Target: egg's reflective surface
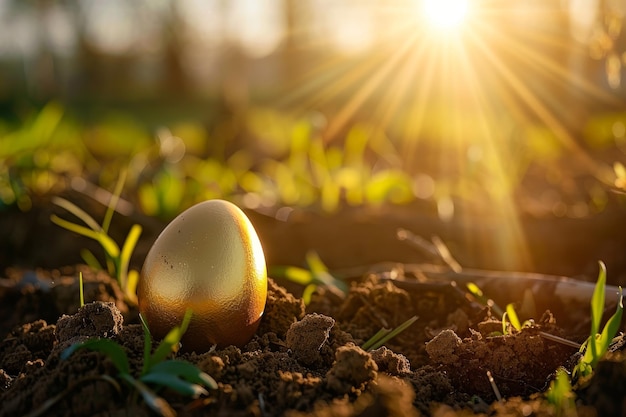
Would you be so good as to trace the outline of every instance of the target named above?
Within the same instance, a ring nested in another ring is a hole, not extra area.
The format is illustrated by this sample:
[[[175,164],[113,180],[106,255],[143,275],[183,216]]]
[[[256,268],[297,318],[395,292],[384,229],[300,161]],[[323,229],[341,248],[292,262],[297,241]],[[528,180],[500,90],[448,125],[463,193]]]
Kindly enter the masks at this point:
[[[186,310],[190,307],[193,311],[191,323],[182,340],[183,350],[202,352],[207,351],[213,345],[224,346],[232,344],[240,346],[248,342],[258,327],[265,306],[267,291],[267,278],[264,254],[258,237],[250,221],[238,207],[231,203],[221,200],[210,200],[198,204],[183,212],[166,227],[154,243],[145,260],[137,290],[139,309],[154,336],[161,339],[175,326],[180,325]]]

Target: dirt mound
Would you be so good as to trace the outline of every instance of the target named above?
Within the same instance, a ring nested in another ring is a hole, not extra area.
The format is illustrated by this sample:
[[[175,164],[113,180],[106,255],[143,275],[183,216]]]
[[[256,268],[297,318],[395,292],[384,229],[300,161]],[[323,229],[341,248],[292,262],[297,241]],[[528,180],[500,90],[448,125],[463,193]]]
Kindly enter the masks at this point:
[[[514,334],[494,336],[483,323],[490,315],[449,286],[428,286],[404,289],[374,276],[352,284],[345,296],[321,287],[308,306],[270,279],[266,311],[256,335],[242,348],[231,346],[206,352],[178,353],[178,358],[193,363],[216,380],[219,388],[194,401],[167,390],[159,392],[181,416],[415,416],[422,415],[445,416],[483,414],[498,415],[554,415],[541,394],[557,367],[567,364],[575,349],[541,338],[540,331],[559,332],[550,316],[533,327]],[[0,305],[19,306],[26,319],[37,313],[28,302],[45,299],[50,308],[49,315],[59,312],[56,319],[19,322],[19,314],[7,314],[1,326],[14,326],[0,344],[0,416],[65,416],[152,415],[138,395],[116,378],[118,372],[109,356],[81,349],[63,361],[60,353],[71,344],[94,337],[111,339],[121,345],[127,353],[133,376],[141,372],[144,345],[142,328],[121,297],[116,283],[104,274],[85,273],[86,286],[90,303],[77,309],[78,301],[59,304],[57,285],[78,293],[77,285],[69,276],[56,272],[40,273],[38,286],[16,273],[14,288],[0,295]],[[624,412],[622,385],[609,388],[608,376],[623,376],[623,360],[618,351],[593,377],[598,381],[581,394],[581,399],[616,416]],[[368,352],[359,347],[382,328],[393,328],[415,315],[419,320],[383,347]],[[497,402],[487,374],[489,370],[506,401]],[[595,410],[579,405],[579,416]],[[67,294],[62,299],[75,300]],[[56,276],[54,286],[49,277]]]

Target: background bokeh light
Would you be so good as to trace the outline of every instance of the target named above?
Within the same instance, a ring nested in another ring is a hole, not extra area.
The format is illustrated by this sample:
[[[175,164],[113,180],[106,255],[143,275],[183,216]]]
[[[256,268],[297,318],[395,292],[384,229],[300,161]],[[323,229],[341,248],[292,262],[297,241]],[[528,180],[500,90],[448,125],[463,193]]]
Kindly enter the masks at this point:
[[[123,169],[128,170],[128,187],[135,191],[136,204],[145,214],[166,219],[200,199],[220,197],[233,199],[251,209],[306,207],[332,213],[344,207],[425,204],[441,222],[469,225],[487,219],[499,222],[489,241],[496,240],[508,267],[532,269],[523,223],[524,218],[587,219],[621,203],[619,165],[626,159],[626,31],[623,27],[626,4],[620,0],[452,0],[334,1],[324,0],[164,0],[152,1],[0,0],[0,198],[5,206],[33,207],[33,196],[57,193],[67,177],[81,177],[106,190]],[[475,251],[489,251],[477,234]]]

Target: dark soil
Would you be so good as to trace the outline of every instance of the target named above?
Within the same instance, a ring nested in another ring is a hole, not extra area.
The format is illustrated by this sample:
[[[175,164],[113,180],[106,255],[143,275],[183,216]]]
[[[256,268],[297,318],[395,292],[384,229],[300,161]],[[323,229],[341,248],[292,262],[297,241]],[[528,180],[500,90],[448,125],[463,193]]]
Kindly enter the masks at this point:
[[[517,265],[529,270],[567,276],[584,275],[584,280],[565,283],[548,276],[483,270],[512,270],[492,255],[499,252],[498,230],[503,227],[498,218],[485,218],[469,225],[435,223],[431,214],[410,209],[345,210],[330,217],[304,211],[291,211],[287,219],[277,213],[249,213],[266,251],[268,265],[302,265],[305,252],[312,249],[350,286],[346,295],[332,287],[318,287],[307,307],[300,298],[303,288],[281,278],[270,279],[266,309],[256,334],[245,346],[184,353],[184,347],[175,356],[195,364],[218,382],[218,388],[195,401],[167,390],[159,392],[181,416],[476,416],[626,416],[626,355],[618,345],[599,365],[591,378],[576,385],[576,408],[558,409],[547,402],[544,395],[559,366],[571,370],[578,357],[578,349],[547,339],[545,333],[582,343],[589,332],[589,299],[600,258],[608,264],[610,284],[626,284],[626,236],[623,232],[624,215],[617,205],[590,219],[522,219],[535,264]],[[26,214],[6,210],[0,218],[0,229],[5,237],[0,244],[0,267],[8,269],[0,279],[0,416],[138,416],[154,414],[134,391],[118,379],[113,362],[103,354],[80,349],[67,360],[60,359],[61,352],[72,344],[95,337],[110,338],[125,348],[134,375],[140,374],[145,339],[135,306],[125,301],[115,279],[82,265],[58,268],[58,264],[76,264],[82,247],[98,253],[98,246],[50,224],[49,217],[54,208],[42,203]],[[453,272],[440,260],[397,239],[398,228],[441,236],[464,267],[462,273]],[[468,282],[476,282],[500,307],[513,302],[522,316],[536,320],[529,327],[503,335],[501,321],[465,289]],[[145,228],[131,265],[139,269],[143,258],[164,223],[138,216],[116,219],[112,238],[120,242],[132,223],[141,223]],[[378,349],[367,352],[359,347],[382,328],[392,329],[414,316],[418,318],[408,329]],[[78,271],[83,273],[86,305],[80,309]],[[615,300],[607,298],[606,316],[614,310]],[[99,219],[98,212],[88,203],[80,205]]]
[[[540,331],[580,341],[581,336],[559,326],[558,318],[546,311],[531,327],[504,335],[496,333],[503,328],[484,307],[458,287],[424,282],[401,289],[400,281],[414,277],[398,275],[395,282],[381,274],[370,274],[350,280],[350,290],[344,295],[331,288],[320,287],[308,306],[270,278],[266,311],[256,335],[242,348],[232,346],[207,352],[178,353],[178,358],[192,362],[216,379],[219,387],[196,401],[166,390],[159,392],[181,416],[440,416],[473,415],[506,416],[557,416],[560,412],[545,400],[544,393],[558,367],[572,368],[578,350],[542,337]],[[115,280],[81,266],[49,271],[9,270],[0,287],[1,329],[5,338],[0,344],[0,416],[101,416],[152,415],[152,411],[123,383],[116,384],[104,376],[115,378],[117,372],[110,359],[102,354],[81,349],[66,360],[59,359],[61,352],[71,344],[94,337],[115,339],[128,352],[133,374],[141,372],[144,335],[134,307],[124,302]],[[626,357],[618,349],[599,364],[594,375],[577,390],[577,416],[626,416]],[[367,352],[359,347],[381,328],[394,328],[415,314],[419,318],[410,328],[375,351]],[[79,309],[77,268],[84,272],[86,305]],[[499,402],[486,373],[490,372],[503,399]]]

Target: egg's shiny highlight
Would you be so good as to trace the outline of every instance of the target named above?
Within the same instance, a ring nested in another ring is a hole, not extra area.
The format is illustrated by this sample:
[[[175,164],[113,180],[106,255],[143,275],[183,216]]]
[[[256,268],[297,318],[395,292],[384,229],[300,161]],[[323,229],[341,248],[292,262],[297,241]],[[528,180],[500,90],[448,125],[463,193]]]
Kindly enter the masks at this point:
[[[138,298],[139,310],[146,320],[153,335],[161,339],[175,326],[180,325],[186,310],[190,308],[193,312],[192,320],[182,340],[183,350],[200,352],[207,351],[211,346],[244,345],[255,334],[265,307],[267,288],[266,264],[261,244],[255,230],[246,215],[235,205],[223,200],[210,200],[198,204],[184,211],[167,226],[155,241],[146,258],[138,285]]]

